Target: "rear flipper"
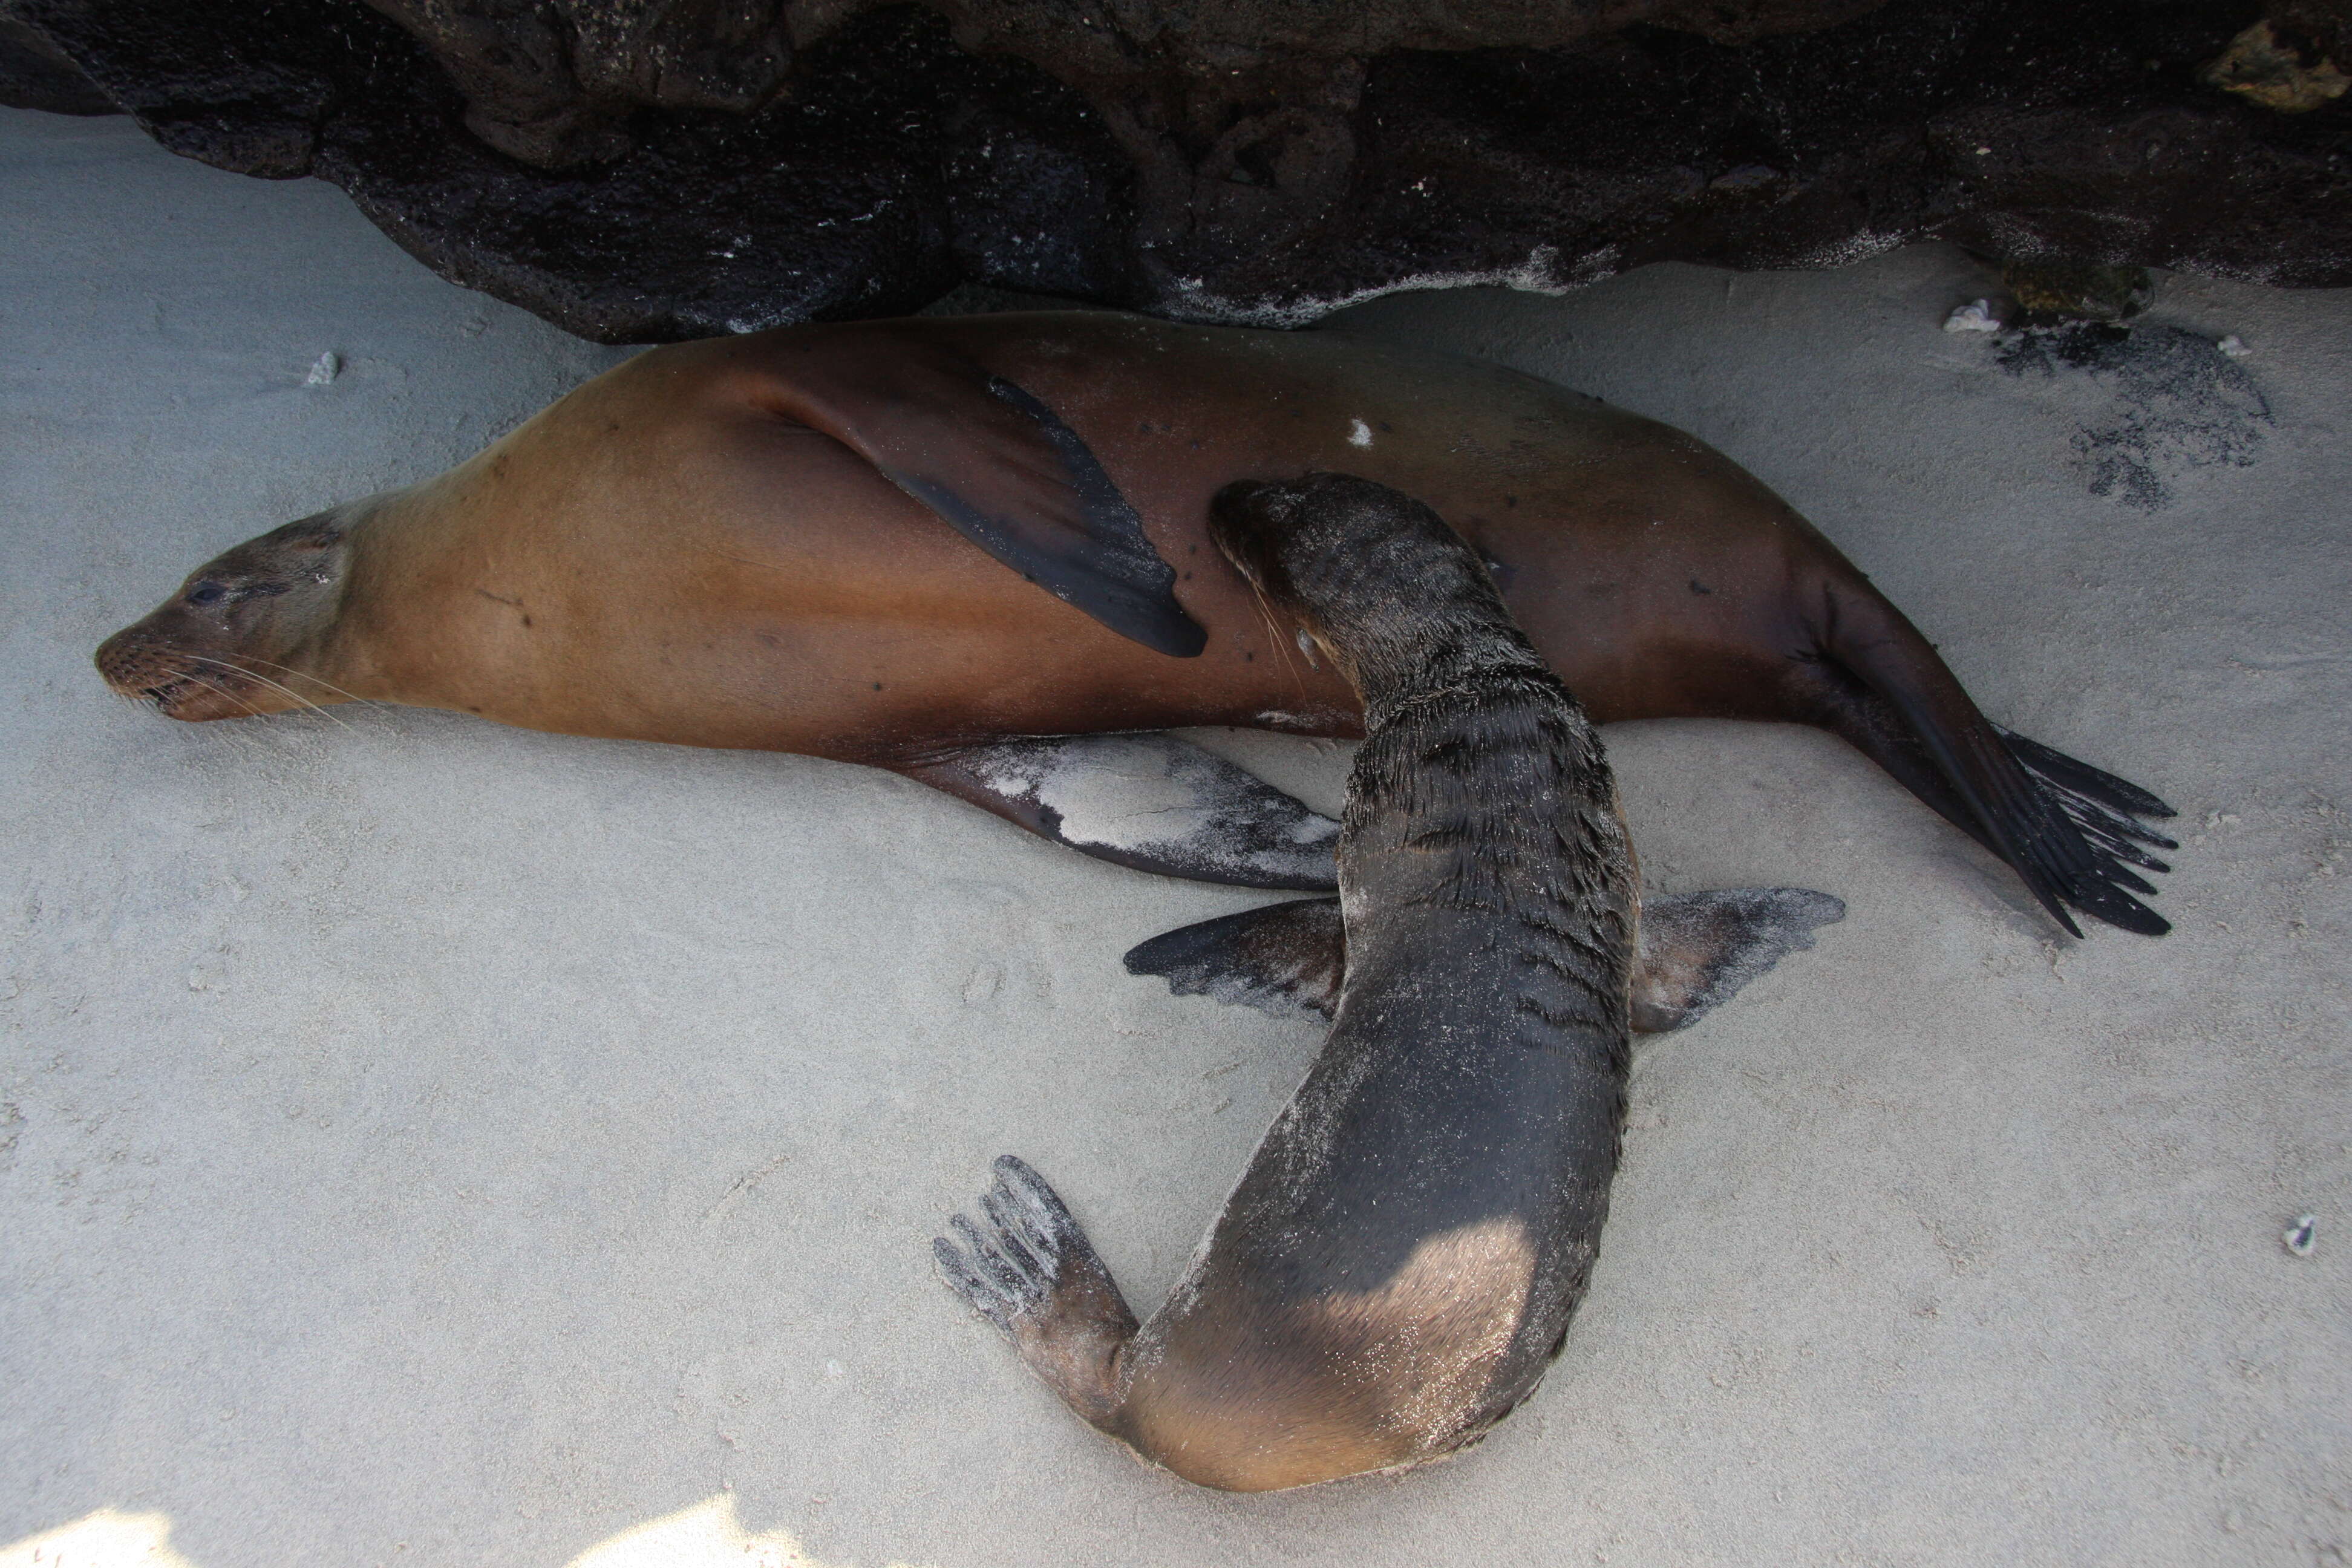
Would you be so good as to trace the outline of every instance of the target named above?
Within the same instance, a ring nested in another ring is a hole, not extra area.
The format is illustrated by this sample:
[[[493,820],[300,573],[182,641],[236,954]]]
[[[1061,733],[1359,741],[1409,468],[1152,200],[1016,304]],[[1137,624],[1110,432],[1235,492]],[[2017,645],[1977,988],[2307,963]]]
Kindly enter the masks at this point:
[[[1283,1305],[1228,1279],[1202,1281],[1202,1259],[1148,1324],[1138,1325],[1090,1243],[1052,1189],[1020,1160],[1006,1154],[994,1163],[995,1182],[981,1201],[984,1223],[950,1219],[957,1240],[935,1239],[932,1250],[942,1282],[1008,1336],[1024,1363],[1083,1419],[1150,1462],[1199,1485],[1242,1492],[1282,1489],[1421,1461],[1474,1439],[1502,1410],[1465,1430],[1452,1384],[1466,1381],[1473,1396],[1488,1379],[1490,1355],[1445,1356],[1465,1328],[1483,1349],[1479,1309],[1495,1307],[1495,1292],[1475,1288],[1486,1237],[1438,1237],[1433,1258],[1417,1247],[1423,1277],[1363,1292],[1319,1291]],[[1500,1303],[1515,1320],[1525,1300],[1524,1277]]]
[[[1528,1345],[1557,1356],[1600,1226],[1622,1112],[1622,1076],[1611,1076],[1588,1152],[1565,1167],[1590,1206],[1583,1263],[1572,1281],[1532,1292],[1534,1256],[1512,1215],[1485,1204],[1427,1224],[1408,1253],[1374,1267],[1320,1231],[1265,1223],[1299,1198],[1269,1208],[1266,1189],[1295,1193],[1287,1174],[1331,1158],[1328,1128],[1339,1125],[1328,1084],[1365,1056],[1343,1022],[1297,1097],[1269,1131],[1186,1280],[1148,1323],[1133,1331],[1098,1305],[1109,1287],[1089,1288],[1100,1268],[1068,1269],[1069,1254],[997,1217],[1013,1205],[994,1193],[983,1205],[1002,1237],[992,1251],[959,1220],[972,1258],[942,1242],[938,1252],[949,1283],[1012,1334],[1025,1361],[1092,1424],[1179,1474],[1205,1485],[1251,1490],[1295,1486],[1420,1461],[1471,1441],[1532,1389],[1542,1363],[1504,1363],[1500,1347],[1536,1322]],[[1663,1033],[1699,1017],[1845,912],[1840,900],[1803,889],[1747,889],[1643,900],[1628,979],[1633,1028]],[[1275,904],[1161,934],[1127,954],[1129,973],[1163,975],[1177,994],[1205,994],[1281,1016],[1332,1015],[1346,977],[1346,932],[1339,900],[1325,898]],[[1283,1311],[1253,1310],[1239,1237],[1285,1237],[1260,1272],[1286,1280],[1325,1269],[1326,1289],[1303,1294],[1285,1285]],[[1400,1147],[1384,1131],[1375,1141],[1397,1159],[1418,1160],[1449,1136],[1415,1130]],[[1443,1107],[1415,1105],[1396,1126],[1445,1127]],[[1007,1303],[1019,1295],[1049,1327],[1034,1333]],[[1391,1224],[1410,1230],[1416,1201],[1408,1184]],[[995,1280],[1015,1275],[1072,1282],[1008,1289]],[[1609,1040],[1611,1074],[1622,1075],[1622,1035]],[[1476,1136],[1472,1168],[1501,1159]],[[1051,1251],[1045,1268],[1023,1268],[1021,1258]],[[1341,1184],[1351,1202],[1362,1199],[1354,1176]],[[1531,1319],[1540,1300],[1557,1317]],[[1481,1102],[1485,1128],[1498,1102]]]
[[[933,1240],[933,1253],[941,1279],[960,1298],[1006,1333],[1027,1365],[1089,1423],[1107,1429],[1121,1401],[1119,1354],[1139,1326],[1098,1256],[1058,1195],[1024,1163],[1008,1153],[993,1162],[994,1183],[981,1199],[985,1229],[958,1214],[949,1223],[963,1246],[943,1237]]]
[[[2157,889],[2130,868],[2168,870],[2142,847],[2178,847],[2133,818],[2173,816],[2171,807],[2146,790],[1994,725],[1979,713],[1933,648],[1898,612],[1864,584],[1831,590],[1821,655],[1794,666],[1789,696],[1803,715],[1853,742],[1927,805],[2016,869],[2043,907],[2071,933],[2080,935],[2067,907],[2136,933],[2163,935],[2170,924],[2137,898]]]
[[[997,814],[1041,836],[1117,864],[1182,878],[1257,888],[1322,891],[1335,889],[1338,824],[1201,747],[1162,732],[1026,738],[969,747],[943,759],[899,771]]]
[[[1843,919],[1846,906],[1830,895],[1807,889],[1759,888],[1717,890],[1643,900],[1632,984],[1632,1027],[1638,1033],[1663,1033],[1686,1026],[1769,970],[1787,952],[1812,947],[1814,928]],[[1207,994],[1223,1003],[1250,1005],[1275,1017],[1331,1016],[1345,975],[1345,940],[1338,899],[1318,899],[1265,906],[1165,932],[1129,950],[1123,962],[1130,974],[1163,976],[1175,995]]]
[[[2178,842],[2133,819],[2138,816],[2167,818],[2177,815],[2174,808],[2144,789],[2000,726],[1994,725],[2018,760],[2057,800],[2058,805],[2094,847],[2114,858],[2159,873],[2169,872],[2170,865],[2149,855],[2141,846],[2170,850],[2179,848]],[[2133,879],[2132,882],[2147,891],[2147,885]]]
[[[1632,1026],[1635,1032],[1657,1034],[1679,1029],[1706,1015],[1774,966],[1788,952],[1811,949],[1816,927],[1842,921],[1846,911],[1843,900],[1824,893],[1798,888],[1751,888],[1717,890],[1643,900],[1639,929],[1639,945],[1632,978]]]
[[[1122,961],[1129,974],[1163,976],[1175,995],[1205,994],[1223,1004],[1252,1006],[1276,1018],[1331,1017],[1345,977],[1345,939],[1339,899],[1332,897],[1273,904],[1172,930],[1130,948]]]

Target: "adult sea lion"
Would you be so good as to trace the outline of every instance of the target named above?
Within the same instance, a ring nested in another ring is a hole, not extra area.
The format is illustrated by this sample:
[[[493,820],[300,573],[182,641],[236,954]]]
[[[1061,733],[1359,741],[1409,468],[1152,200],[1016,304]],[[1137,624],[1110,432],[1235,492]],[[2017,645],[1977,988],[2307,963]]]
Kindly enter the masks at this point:
[[[1080,1416],[1151,1460],[1201,1485],[1270,1490],[1414,1463],[1471,1442],[1529,1394],[1558,1352],[1591,1273],[1620,1150],[1640,897],[1615,789],[1594,727],[1506,612],[1481,563],[1430,509],[1364,480],[1320,474],[1291,486],[1240,485],[1220,498],[1213,528],[1222,549],[1297,619],[1360,692],[1368,735],[1350,773],[1337,864],[1349,963],[1327,1043],[1304,1084],[1272,1125],[1167,1303],[1139,1325],[1084,1233],[1049,1185],[1013,1156],[1001,1157],[980,1225],[958,1215],[934,1252],[948,1285],[1007,1333],[1023,1358]],[[1822,895],[1754,889],[1726,903],[1727,947],[1738,944],[1739,910]]]
[[[2068,905],[2137,931],[2168,929],[2137,898],[2162,839],[2132,818],[2169,813],[2153,795],[1989,723],[1920,634],[1818,532],[1759,483],[1692,437],[1504,368],[1317,333],[1190,327],[1108,313],[1065,312],[815,325],[655,349],[586,384],[468,461],[422,484],[337,506],[239,546],[198,570],[171,601],[100,647],[105,678],[178,719],[207,720],[359,698],[453,709],[544,731],[820,754],[901,771],[1094,855],[1151,869],[1256,886],[1329,889],[1332,826],[1247,774],[1172,738],[1106,734],[1214,723],[1350,736],[1361,722],[1353,691],[1207,542],[1207,503],[1224,484],[1341,467],[1426,500],[1479,552],[1519,624],[1597,721],[1699,714],[1814,722],[1845,737],[2009,864],[2068,931]]]

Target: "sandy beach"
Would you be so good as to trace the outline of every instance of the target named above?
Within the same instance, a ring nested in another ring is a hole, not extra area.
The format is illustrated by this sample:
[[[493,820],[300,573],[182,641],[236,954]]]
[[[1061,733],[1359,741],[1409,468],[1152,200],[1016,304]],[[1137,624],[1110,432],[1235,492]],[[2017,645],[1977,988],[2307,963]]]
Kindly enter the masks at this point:
[[[1998,278],[1957,249],[1921,246],[1801,275],[1652,268],[1558,299],[1479,289],[1377,300],[1319,328],[1489,356],[1687,428],[1739,460],[1819,524],[1928,633],[1991,717],[2162,794],[2179,809],[2165,939],[2060,932],[2011,874],[1837,740],[1801,728],[1673,720],[1606,731],[1652,888],[1796,883],[1843,897],[1850,915],[1701,1025],[1645,1048],[1596,1283],[1544,1388],[1478,1448],[1421,1472],[1254,1499],[1195,1490],[1082,1427],[932,1276],[929,1240],[1009,1150],[1049,1175],[1149,1312],[1316,1051],[1319,1034],[1125,975],[1128,945],[1268,898],[1097,864],[894,775],[821,761],[541,736],[446,713],[373,707],[185,727],[108,694],[89,653],[219,549],[334,500],[430,476],[621,357],[432,276],[320,182],[259,183],[170,157],[128,122],[0,110],[0,1567],[1192,1568],[1195,1565],[2341,1564],[2352,1556],[2352,298],[2165,276],[2129,350],[2086,366],[1941,326]],[[1345,748],[1266,735],[1202,737],[1328,811],[1339,805]],[[2310,1214],[2316,1245],[2298,1257],[2281,1233]]]

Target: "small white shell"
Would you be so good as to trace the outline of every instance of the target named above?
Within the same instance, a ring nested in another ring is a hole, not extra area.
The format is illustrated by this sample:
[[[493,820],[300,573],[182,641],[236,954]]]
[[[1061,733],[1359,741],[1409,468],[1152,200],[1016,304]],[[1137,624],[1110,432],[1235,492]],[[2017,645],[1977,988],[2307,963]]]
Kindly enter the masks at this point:
[[[1999,332],[2002,325],[1988,299],[1979,299],[1972,302],[1955,309],[1943,323],[1943,330],[1949,333],[1970,332]]]

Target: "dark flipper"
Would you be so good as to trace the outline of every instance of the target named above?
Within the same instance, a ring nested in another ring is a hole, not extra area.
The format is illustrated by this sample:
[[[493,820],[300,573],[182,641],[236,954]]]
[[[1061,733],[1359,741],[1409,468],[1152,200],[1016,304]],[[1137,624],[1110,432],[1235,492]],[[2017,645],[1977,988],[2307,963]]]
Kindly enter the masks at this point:
[[[1258,888],[1321,891],[1336,887],[1335,849],[1339,826],[1210,752],[1169,734],[1150,733],[1031,738],[971,747],[934,762],[901,769],[908,775],[981,805],[1039,835],[1117,864],[1178,877]]]
[[[1265,906],[1172,930],[1135,946],[1123,958],[1129,974],[1163,976],[1175,995],[1205,994],[1223,1004],[1248,1005],[1276,1017],[1315,1016],[1328,1020],[1336,1006],[1345,970],[1345,940],[1339,900],[1326,897]]]
[[[1846,911],[1843,900],[1824,893],[1799,888],[1751,888],[1714,890],[1643,900],[1632,986],[1632,1027],[1639,1033],[1664,1033],[1683,1028],[1717,1006],[1773,967],[1787,952],[1811,949],[1816,927],[1843,920]]]
[[[2177,816],[2176,811],[2161,799],[2143,788],[1996,724],[1995,728],[2027,769],[2053,786],[2118,813],[2163,818]],[[2146,841],[2177,848],[2170,841],[2151,836]]]
[[[2000,732],[2020,761],[2056,799],[2061,808],[2095,849],[2116,859],[2160,873],[2169,871],[2169,865],[2147,853],[2147,848],[2178,849],[2178,842],[2142,825],[2134,816],[2169,817],[2176,815],[2172,807],[2145,790],[2004,728]],[[2141,892],[2154,891],[2147,883],[2119,870],[2115,879]]]
[[[1844,904],[1830,895],[1801,889],[1756,887],[1644,900],[1632,985],[1632,1027],[1638,1033],[1663,1033],[1686,1026],[1769,970],[1787,952],[1812,947],[1814,928],[1843,918]],[[1336,898],[1270,905],[1173,930],[1139,944],[1124,956],[1129,973],[1162,976],[1175,995],[1207,994],[1223,1003],[1249,1005],[1276,1017],[1331,1016],[1345,974],[1345,936]]]
[[[1077,434],[1034,395],[925,336],[910,332],[892,339],[888,353],[875,352],[876,323],[859,323],[855,333],[837,338],[819,329],[796,336],[773,366],[782,381],[767,389],[772,410],[838,439],[1004,564],[1123,636],[1172,657],[1197,656],[1207,636],[1174,597],[1175,571],[1154,550],[1134,509]]]
[[[1023,1162],[1008,1153],[993,1162],[994,1182],[981,1199],[984,1226],[956,1215],[949,1224],[962,1245],[940,1237],[932,1245],[939,1274],[950,1289],[1012,1339],[1025,1363],[1083,1416],[1101,1426],[1117,1405],[1118,1352],[1138,1330],[1137,1321],[1090,1242],[1054,1190]]]
[[[2169,807],[2145,791],[2040,744],[2011,736],[1983,718],[1933,648],[1900,614],[1866,586],[1829,592],[1827,624],[1818,629],[1825,658],[1797,668],[1790,696],[1811,718],[1855,744],[1922,800],[2013,868],[2042,905],[2069,933],[2081,935],[2068,907],[2125,930],[2160,936],[2170,924],[2136,897],[2156,889],[2127,868],[2167,868],[2133,846],[2174,847],[2123,815],[2169,815]]]

